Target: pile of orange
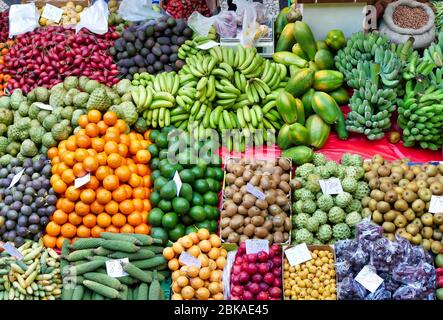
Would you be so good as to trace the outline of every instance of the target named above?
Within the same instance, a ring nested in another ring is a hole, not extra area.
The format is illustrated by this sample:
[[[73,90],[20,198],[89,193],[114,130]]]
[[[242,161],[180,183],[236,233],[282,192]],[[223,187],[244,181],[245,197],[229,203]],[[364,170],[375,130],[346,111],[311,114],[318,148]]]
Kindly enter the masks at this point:
[[[11,77],[9,74],[3,74],[2,71],[4,63],[4,57],[8,52],[10,47],[14,44],[14,40],[7,40],[6,42],[2,43],[0,43],[0,97],[4,95],[4,90],[6,87]]]
[[[152,182],[148,163],[151,156],[147,149],[149,145],[149,130],[143,135],[133,132],[128,133],[128,128],[125,122],[117,117],[114,112],[106,112],[103,116],[98,110],[92,110],[86,115],[80,116],[79,123],[80,129],[73,135],[59,143],[58,148],[54,147],[48,150],[48,156],[52,164],[52,175],[50,181],[53,189],[59,196],[56,206],[56,210],[46,228],[46,233],[43,238],[44,244],[48,247],[61,247],[64,239],[75,241],[76,238],[99,237],[102,231],[120,233],[134,233],[147,234],[151,231],[147,223],[148,212],[151,208],[150,197]],[[75,180],[90,173],[90,181],[80,188],[75,188]]]

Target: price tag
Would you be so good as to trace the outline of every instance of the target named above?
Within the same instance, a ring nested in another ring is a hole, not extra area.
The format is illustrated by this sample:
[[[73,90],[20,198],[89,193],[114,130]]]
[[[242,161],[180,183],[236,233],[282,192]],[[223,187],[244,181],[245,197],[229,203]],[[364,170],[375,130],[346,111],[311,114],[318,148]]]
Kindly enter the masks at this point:
[[[42,13],[42,17],[55,22],[58,23],[61,19],[63,12],[63,10],[57,7],[50,4],[46,4]]]
[[[209,41],[197,46],[197,48],[201,49],[202,50],[208,50],[216,46],[219,46],[220,44],[214,41],[211,40]]]
[[[343,191],[341,183],[339,179],[337,178],[329,178],[331,179],[323,180],[319,180],[319,184],[320,184],[322,191],[323,194],[330,194],[330,195],[343,193]]]
[[[107,274],[111,277],[115,278],[122,277],[128,275],[123,269],[122,264],[123,263],[129,263],[129,259],[127,258],[121,258],[123,259],[107,260],[106,263]]]
[[[252,185],[253,184],[247,183],[246,187],[246,191],[250,193],[256,197],[256,198],[261,200],[265,200],[265,194]]]
[[[307,246],[305,243],[302,243],[286,250],[285,249],[285,254],[291,266],[299,265],[299,264],[303,263],[312,259],[312,255]]]
[[[267,253],[269,253],[269,241],[265,239],[249,239],[245,241],[246,247],[246,254],[255,254],[261,251],[263,251]]]
[[[10,255],[14,257],[19,260],[20,260],[24,257],[23,256],[12,244],[8,243],[4,243],[3,245],[3,249]]]
[[[53,107],[50,105],[39,102],[34,102],[33,104],[39,108],[43,110],[52,111],[53,111]]]
[[[443,212],[443,196],[438,196],[432,195],[431,198],[429,209],[428,211],[431,213],[438,213]]]
[[[177,192],[176,196],[178,197],[179,196],[182,185],[182,182],[178,172],[177,170],[174,175],[173,180],[175,182],[176,186]]]
[[[85,176],[75,179],[75,187],[76,189],[81,187],[86,184],[90,181],[90,173],[87,173]]]
[[[384,280],[376,274],[376,271],[374,267],[369,265],[366,265],[357,275],[354,279],[358,282],[368,290],[372,293],[376,291],[378,287],[382,284]]]
[[[11,188],[19,181],[23,174],[25,169],[23,169],[15,175],[12,180],[8,188],[9,189]]]
[[[182,252],[179,258],[179,262],[180,262],[187,266],[196,266],[197,268],[201,268],[201,261],[198,259],[192,256],[188,253],[186,252]]]

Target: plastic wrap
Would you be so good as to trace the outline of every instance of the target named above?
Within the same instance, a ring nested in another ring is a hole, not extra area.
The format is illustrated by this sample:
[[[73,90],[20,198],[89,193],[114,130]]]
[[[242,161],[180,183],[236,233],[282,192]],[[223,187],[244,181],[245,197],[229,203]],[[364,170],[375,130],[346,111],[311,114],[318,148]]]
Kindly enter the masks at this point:
[[[39,26],[39,14],[37,9],[34,3],[24,4],[12,5],[9,10],[9,38],[26,33],[32,31]]]
[[[207,36],[211,27],[215,25],[218,34],[222,37],[236,38],[237,33],[237,29],[236,16],[235,12],[229,11],[224,11],[218,14],[211,17],[206,17],[199,13],[200,12],[194,11],[190,16],[187,21],[189,26],[193,31],[202,36]]]
[[[156,19],[162,16],[160,13],[156,12],[152,9],[152,0],[122,0],[118,10],[118,13],[124,20],[136,22],[145,20],[150,19]]]
[[[96,34],[105,34],[108,30],[108,19],[109,13],[108,4],[103,0],[97,0],[94,4],[87,8],[82,12],[80,14],[80,22],[76,26],[76,30],[77,34],[82,28],[85,28]]]
[[[361,285],[356,281],[355,281],[353,276],[349,275],[339,282],[338,289],[338,299],[341,300],[361,300],[365,299],[366,296],[369,291],[368,291]]]
[[[252,0],[233,0],[233,4],[237,5],[237,9],[236,13],[239,20],[241,20],[242,30],[240,37],[240,43],[245,47],[253,47],[254,45],[256,35],[259,31],[259,25],[257,21],[257,15],[256,8]]]

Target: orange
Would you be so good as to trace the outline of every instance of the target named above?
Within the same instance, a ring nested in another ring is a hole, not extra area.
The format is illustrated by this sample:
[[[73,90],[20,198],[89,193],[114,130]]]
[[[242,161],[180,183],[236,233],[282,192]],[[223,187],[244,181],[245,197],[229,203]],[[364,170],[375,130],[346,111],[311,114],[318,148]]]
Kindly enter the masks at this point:
[[[52,162],[52,164],[51,173],[54,174],[52,175],[57,174],[59,165],[60,164]]]
[[[61,194],[65,192],[67,188],[67,186],[65,182],[63,180],[59,179],[52,183],[53,190],[57,193]]]
[[[57,238],[48,234],[45,234],[42,239],[45,246],[45,247],[49,248],[53,248],[55,247],[57,242]]]
[[[117,213],[112,216],[112,224],[117,227],[121,227],[126,224],[126,218],[123,214],[119,213]]]
[[[61,162],[60,161],[60,159],[58,155],[56,156],[52,159],[51,158],[51,163],[54,164]],[[61,153],[61,148],[60,151]]]
[[[91,138],[97,137],[99,134],[99,129],[97,125],[98,124],[92,123],[88,123],[85,128],[86,134]]]
[[[98,167],[95,173],[96,178],[101,181],[103,181],[110,173],[110,168],[106,166],[101,166],[99,167]]]
[[[67,238],[71,238],[75,236],[76,235],[77,227],[69,223],[65,223],[61,228],[61,232],[62,236],[66,237]]]
[[[108,226],[105,230],[107,232],[115,233],[119,233],[119,228],[116,227],[112,225]]]
[[[82,148],[78,148],[75,152],[75,160],[78,162],[82,162],[85,158],[89,156],[89,154],[87,150]]]
[[[59,235],[61,230],[60,225],[59,225],[53,221],[51,221],[47,224],[46,229],[46,233],[54,237]]]
[[[116,135],[120,136],[121,132],[122,133],[117,127],[113,126],[112,126],[108,128],[106,132],[106,135],[110,134],[111,135]]]
[[[131,140],[130,147],[129,145],[129,150],[132,155],[136,155],[137,151],[138,151],[142,148],[141,143],[137,140]]]
[[[96,110],[91,110],[90,112],[89,110],[87,117],[88,121],[94,123],[98,123],[101,119],[101,115],[100,111]]]
[[[98,152],[102,152],[104,149],[104,147],[105,143],[103,139],[98,137],[95,137],[91,139],[91,145],[94,150]]]
[[[134,233],[134,227],[128,224],[126,224],[120,228],[120,233]]]
[[[100,213],[97,217],[97,225],[100,227],[105,228],[111,225],[111,216],[106,213]]]
[[[97,169],[99,165],[98,160],[95,158],[91,156],[89,156],[84,159],[83,164],[84,169],[88,172],[95,172]]]
[[[120,143],[119,145],[118,143],[118,152],[122,157],[126,157],[128,153],[129,149],[128,151],[128,146],[125,144]]]
[[[87,204],[91,204],[95,200],[96,196],[96,192],[91,189],[86,189],[81,192],[80,197],[81,201]]]
[[[105,205],[105,210],[108,214],[113,215],[117,213],[118,213],[119,207],[118,203],[115,201],[111,200],[110,202]]]
[[[145,164],[149,161],[151,157],[150,152],[145,149],[141,149],[143,150],[138,150],[135,157],[137,163]]]
[[[105,152],[101,152],[96,155],[96,157],[98,162],[100,166],[103,166],[107,164],[107,154]]]
[[[103,188],[100,188],[97,192],[96,198],[99,203],[104,205],[106,204],[112,200],[112,196],[111,192]]]
[[[112,111],[107,111],[103,116],[103,120],[108,126],[112,126],[116,123],[118,119],[116,113]]]
[[[64,162],[60,162],[57,167],[57,172],[61,177],[62,173],[66,170],[70,168],[64,163]]]
[[[67,150],[71,151],[75,151],[77,148],[76,137],[75,135],[71,135],[66,141],[66,146]]]
[[[103,187],[107,189],[108,190],[112,191],[118,188],[119,184],[119,180],[117,176],[112,174],[107,176],[103,179]]]
[[[64,182],[69,185],[70,184],[71,184],[76,178],[74,174],[72,169],[67,169],[62,172],[61,177]]]
[[[48,158],[52,160],[54,157],[58,155],[58,151],[57,147],[51,147],[50,149],[49,147],[47,154]]]
[[[152,180],[151,175],[147,175],[143,177],[143,183],[144,187],[151,187],[152,185]]]
[[[134,173],[132,173],[130,178],[129,183],[133,188],[138,187],[142,185],[143,181],[141,177]]]
[[[71,212],[68,217],[68,221],[72,224],[74,225],[78,225],[82,223],[82,217],[77,214],[78,213],[72,212]]]
[[[76,141],[78,147],[83,148],[89,148],[91,145],[91,140],[89,136],[85,134],[78,134],[77,132],[77,136]]]
[[[94,157],[98,154],[97,151],[96,151],[93,149],[90,148],[88,149],[87,150],[90,157]]]
[[[125,189],[128,199],[129,198],[133,197],[132,196],[132,190],[133,190],[129,185],[125,184],[121,186]]]
[[[83,216],[87,215],[90,211],[90,209],[89,205],[84,203],[80,201],[77,201],[75,205],[75,211],[78,215]]]
[[[52,216],[52,219],[56,224],[61,225],[68,221],[68,214],[63,211],[59,209],[55,211]]]
[[[149,171],[149,169],[147,165],[143,164],[137,164],[137,171],[138,175],[142,176],[143,177],[147,175],[148,175]]]
[[[87,227],[83,225],[80,225],[77,229],[77,236],[81,238],[86,238],[90,237],[91,233],[91,230]]]
[[[124,134],[120,134],[120,143],[126,145],[128,148],[130,144],[130,142],[131,141],[128,135]]]
[[[142,215],[138,212],[133,212],[135,213],[131,213],[127,218],[129,224],[135,227],[141,224],[143,219],[142,220]]]
[[[85,187],[90,189],[95,190],[100,186],[100,183],[98,179],[94,176],[90,176],[90,180],[85,186]]]
[[[99,214],[105,211],[104,206],[105,205],[100,204],[96,199],[90,206],[90,211],[95,214]]]
[[[97,123],[97,126],[99,130],[100,135],[104,135],[105,134],[107,129],[108,129],[108,127],[103,120],[102,120]]]
[[[56,241],[56,247],[59,249],[61,249],[63,245],[63,243],[66,238],[65,238],[61,236],[59,236]]]
[[[85,128],[88,123],[88,116],[86,115],[81,115],[78,120],[78,123],[80,127]]]
[[[124,200],[124,201],[120,203],[119,208],[121,213],[128,215],[134,212],[134,206],[132,200]]]
[[[118,146],[117,142],[113,141],[107,141],[105,144],[104,148],[104,152],[108,155],[112,154],[113,153],[118,153]]]
[[[137,187],[133,189],[133,194],[134,202],[137,199],[144,199],[146,197],[145,190],[143,187]],[[135,208],[140,211],[141,209]],[[143,207],[143,202],[142,205]]]
[[[149,234],[150,230],[150,227],[145,223],[143,223],[135,227],[134,232],[140,234]]]
[[[119,133],[116,133],[112,132],[110,133],[106,133],[103,137],[103,138],[106,142],[111,141],[117,143],[119,143],[120,142]],[[109,127],[107,131],[109,131],[110,128]]]
[[[65,194],[65,196],[68,200],[73,201],[75,201],[79,199],[80,195],[80,190],[75,188],[75,186],[70,186],[66,189]]]
[[[128,166],[121,166],[117,168],[116,167],[115,174],[119,179],[121,182],[125,182],[129,181],[131,175],[131,171],[129,170]]]
[[[83,165],[80,161],[79,163],[76,163],[73,167],[73,172],[76,177],[82,177],[88,173],[84,170]]]
[[[139,211],[139,212],[143,210],[144,208],[143,200],[139,199],[133,199],[132,202],[134,207],[134,211]]]
[[[75,163],[75,152],[71,151],[66,151],[63,156],[63,161],[70,167],[72,167]]]
[[[127,199],[128,197],[125,188],[121,186],[120,185],[117,189],[112,192],[112,197],[115,201],[120,202],[121,202]]]
[[[61,198],[63,199],[60,199],[60,209],[67,213],[74,211],[75,205],[75,203],[65,198]]]
[[[91,228],[91,236],[96,238],[100,237],[101,233],[105,231],[106,230],[101,227],[97,225]]]
[[[112,153],[108,155],[107,162],[108,166],[114,169],[115,169],[121,166],[122,162],[122,160],[121,156],[117,153]]]

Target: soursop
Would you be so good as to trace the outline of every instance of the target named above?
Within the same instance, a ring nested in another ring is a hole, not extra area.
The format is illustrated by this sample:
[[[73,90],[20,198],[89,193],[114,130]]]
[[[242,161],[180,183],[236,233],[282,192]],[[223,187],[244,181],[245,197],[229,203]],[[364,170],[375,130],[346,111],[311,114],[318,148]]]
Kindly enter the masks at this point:
[[[333,226],[332,231],[333,237],[337,240],[343,240],[347,239],[351,237],[351,230],[349,226],[345,223],[340,223]]]
[[[321,210],[316,210],[312,216],[314,218],[318,221],[320,226],[327,223],[328,219],[328,214],[325,212]]]
[[[132,126],[136,122],[138,118],[138,114],[136,108],[136,106],[131,102],[124,102],[119,105],[116,105],[111,107],[111,111],[115,112],[119,118],[124,120],[128,126]]]
[[[42,140],[42,142],[43,146],[44,146],[49,149],[49,148],[53,147],[57,145],[57,142],[53,137],[51,132],[47,132],[43,135]]]
[[[66,126],[61,123],[58,123],[54,125],[51,130],[52,135],[55,140],[59,141],[67,139],[69,136],[70,130]]]
[[[4,96],[0,97],[0,109],[4,109],[2,108],[9,109],[10,107],[10,102],[11,98],[8,96]]]
[[[308,213],[310,214],[315,212],[316,208],[316,204],[313,200],[309,199],[308,199],[303,201],[303,205],[302,206],[303,212]]]
[[[315,152],[313,156],[312,163],[316,166],[322,166],[326,164],[327,160],[326,156],[324,154]]]
[[[353,199],[351,194],[347,192],[345,192],[338,194],[335,198],[335,205],[341,208],[345,208],[350,204]]]
[[[28,112],[28,116],[32,119],[37,119],[38,115],[38,113],[42,110],[33,103],[29,108]]]
[[[345,209],[346,212],[349,213],[353,211],[361,212],[363,208],[362,207],[361,201],[357,199],[353,199],[350,205],[348,205]]]
[[[86,105],[86,109],[89,111],[95,109],[100,111],[103,112],[107,111],[111,105],[111,100],[108,96],[105,89],[102,87],[98,88],[96,88],[91,94]]]
[[[343,209],[339,207],[333,207],[329,210],[328,214],[328,218],[331,223],[336,224],[340,223],[344,221],[346,217],[346,215]]]
[[[79,84],[79,81],[77,77],[73,76],[69,76],[67,77],[66,77],[63,83],[65,90],[69,90],[75,88],[77,88]]]
[[[348,214],[347,215],[345,219],[346,224],[351,227],[355,227],[362,219],[361,215],[358,212],[354,211]]]
[[[309,163],[306,163],[296,168],[296,175],[300,177],[305,178],[310,174],[314,172],[313,171],[315,167],[313,164]]]
[[[294,194],[297,200],[313,200],[315,199],[315,195],[310,191],[304,188],[296,190],[295,190]]]
[[[11,94],[10,99],[10,105],[13,110],[18,110],[19,106],[21,102],[26,101],[26,98],[24,97],[22,92],[21,89],[15,89],[13,93]]]
[[[48,131],[51,130],[54,125],[58,123],[57,115],[51,114],[44,119],[42,124],[44,128]]]
[[[327,212],[334,206],[334,200],[332,196],[327,194],[321,194],[321,195],[317,200],[317,205],[320,210]]]
[[[293,224],[299,229],[306,228],[306,226],[307,222],[310,217],[308,214],[304,213],[300,213],[296,215],[295,215],[293,219]]]
[[[50,97],[49,91],[47,88],[43,87],[36,87],[34,90],[36,96],[36,100],[37,102],[46,103],[49,101],[49,95]]]
[[[21,145],[20,152],[23,156],[28,157],[33,157],[38,154],[38,150],[35,144],[32,140],[28,139],[27,139],[23,141]]]
[[[326,243],[332,238],[332,229],[330,225],[326,224],[325,224],[321,226],[320,226],[318,231],[316,234],[316,236],[321,242]]]
[[[122,79],[117,83],[115,88],[117,92],[120,96],[123,96],[125,94],[130,92],[132,85],[130,80],[126,79]]]
[[[11,125],[13,123],[14,117],[13,113],[11,110],[4,108],[0,108],[0,123],[4,124],[7,126]]]
[[[370,193],[370,189],[368,184],[366,182],[362,181],[360,181],[359,183],[358,181],[356,192],[355,190],[354,197],[359,200],[361,200],[362,199]]]
[[[79,79],[79,88],[84,91],[86,87],[87,82],[90,80],[88,77],[84,76],[80,76]]]
[[[345,177],[341,182],[343,190],[345,191],[353,194],[356,190],[358,181],[353,177]]]
[[[307,230],[314,233],[318,231],[319,225],[320,225],[319,222],[316,218],[312,216],[307,220],[306,227]]]
[[[304,228],[303,228],[296,231],[295,240],[296,243],[301,243],[312,244],[313,240],[313,235],[311,232]]]
[[[345,173],[346,177],[351,177],[357,179],[357,180],[362,178],[364,175],[364,170],[362,167],[358,167],[350,166],[349,167],[345,167],[346,172]]]
[[[22,117],[26,117],[28,116],[29,106],[28,102],[26,101],[22,101],[24,102],[20,103],[19,107],[18,112]]]

